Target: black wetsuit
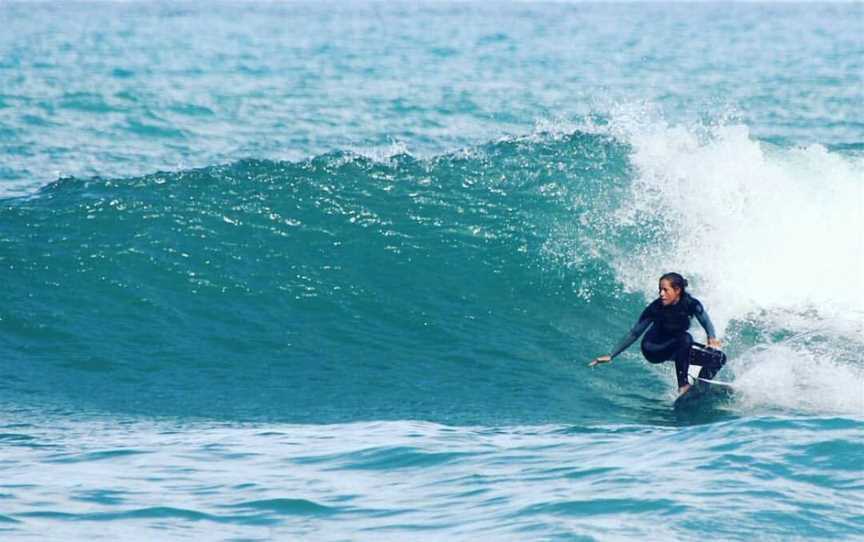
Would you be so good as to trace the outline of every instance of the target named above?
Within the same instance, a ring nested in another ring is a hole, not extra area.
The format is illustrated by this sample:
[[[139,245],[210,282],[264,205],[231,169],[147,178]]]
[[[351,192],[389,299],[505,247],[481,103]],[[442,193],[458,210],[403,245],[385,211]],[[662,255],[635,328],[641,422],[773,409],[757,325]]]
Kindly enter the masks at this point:
[[[659,298],[645,308],[638,321],[626,336],[618,344],[610,355],[613,358],[629,347],[650,327],[641,344],[643,356],[651,363],[658,363],[674,359],[676,366],[676,374],[679,387],[686,385],[690,354],[693,338],[688,332],[692,316],[696,317],[710,338],[716,338],[714,327],[701,302],[685,293],[678,302],[672,305],[664,306]]]

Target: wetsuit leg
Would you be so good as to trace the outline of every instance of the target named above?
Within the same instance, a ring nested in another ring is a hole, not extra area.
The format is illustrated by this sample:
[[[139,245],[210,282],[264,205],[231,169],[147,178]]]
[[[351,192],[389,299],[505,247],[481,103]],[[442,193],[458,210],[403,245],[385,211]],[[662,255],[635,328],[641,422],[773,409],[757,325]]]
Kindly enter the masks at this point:
[[[678,343],[678,347],[675,354],[676,375],[679,388],[688,384],[688,373],[690,358],[690,350],[694,340],[690,334],[685,332],[681,334]]]
[[[698,375],[700,379],[707,379],[711,380],[719,370],[720,367],[712,367],[704,366],[700,371]]]
[[[709,379],[713,379],[714,377],[725,364],[726,360],[725,354],[721,354],[716,360],[711,360],[714,362],[710,365],[704,365],[699,374],[699,378]]]
[[[689,366],[690,349],[693,342],[692,336],[686,332],[670,337],[663,334],[656,328],[652,328],[646,333],[641,344],[643,356],[651,363],[658,363],[674,359],[676,366],[676,376],[679,387],[688,384],[687,373]]]

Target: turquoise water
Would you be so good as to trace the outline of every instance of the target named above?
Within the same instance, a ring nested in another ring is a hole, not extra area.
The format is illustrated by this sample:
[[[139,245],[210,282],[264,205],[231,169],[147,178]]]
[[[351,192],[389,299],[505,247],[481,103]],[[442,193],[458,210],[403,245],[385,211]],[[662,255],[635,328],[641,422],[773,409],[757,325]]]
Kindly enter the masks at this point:
[[[1,8],[0,80],[0,328],[0,535],[3,539],[420,540],[770,540],[857,539],[864,530],[864,260],[864,49],[862,4],[276,3],[5,3]],[[688,412],[673,412],[673,368],[644,363],[635,347],[608,366],[588,370],[588,360],[609,350],[655,294],[657,276],[672,269],[685,273],[719,329],[731,361],[719,376],[737,389]]]

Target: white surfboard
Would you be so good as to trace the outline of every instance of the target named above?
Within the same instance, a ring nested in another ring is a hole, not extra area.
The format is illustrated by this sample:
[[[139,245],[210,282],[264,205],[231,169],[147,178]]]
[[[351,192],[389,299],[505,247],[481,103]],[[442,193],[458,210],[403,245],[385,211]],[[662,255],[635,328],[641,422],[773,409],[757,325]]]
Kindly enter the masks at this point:
[[[700,381],[705,382],[709,384],[724,387],[730,389],[736,389],[733,383],[718,380],[701,378],[700,379],[698,375],[702,368],[702,366],[691,364],[688,369],[688,375],[693,383]]]

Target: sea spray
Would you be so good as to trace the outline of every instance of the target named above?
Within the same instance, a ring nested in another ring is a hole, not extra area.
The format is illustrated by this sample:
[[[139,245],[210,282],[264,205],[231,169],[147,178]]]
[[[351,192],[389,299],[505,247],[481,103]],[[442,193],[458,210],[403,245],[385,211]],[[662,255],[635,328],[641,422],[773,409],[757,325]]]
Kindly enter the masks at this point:
[[[613,217],[599,222],[604,241],[620,239],[620,230],[635,230],[644,236],[638,245],[606,247],[618,279],[626,290],[642,292],[648,300],[655,296],[653,278],[671,269],[691,277],[692,289],[708,306],[719,331],[728,335],[726,345],[733,357],[729,372],[741,374],[742,401],[750,401],[759,382],[759,404],[770,404],[776,387],[776,406],[809,410],[820,406],[849,413],[864,412],[864,328],[864,262],[862,255],[864,158],[839,155],[819,146],[781,148],[753,139],[745,125],[728,124],[673,126],[643,110],[613,120],[607,130],[620,135],[632,146],[633,182]],[[797,340],[802,334],[811,337],[808,341]]]

